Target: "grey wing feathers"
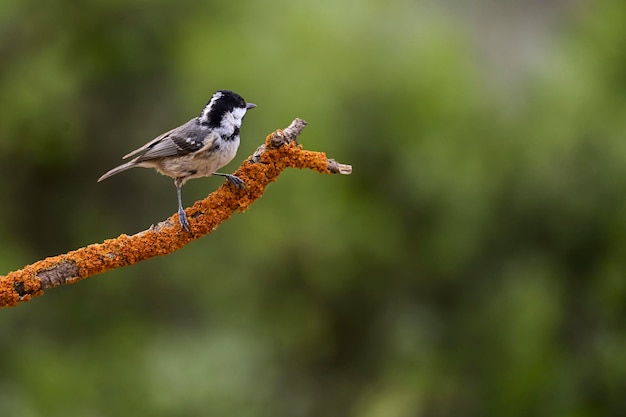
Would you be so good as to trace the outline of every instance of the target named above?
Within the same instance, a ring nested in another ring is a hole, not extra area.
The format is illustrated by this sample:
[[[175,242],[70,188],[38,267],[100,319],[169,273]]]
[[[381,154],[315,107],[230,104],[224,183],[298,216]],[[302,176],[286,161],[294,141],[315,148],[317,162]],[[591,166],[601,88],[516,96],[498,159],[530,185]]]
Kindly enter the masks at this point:
[[[127,170],[136,166],[145,166],[142,162],[166,157],[187,155],[198,151],[202,149],[210,149],[215,140],[215,135],[200,127],[194,118],[187,123],[161,135],[139,148],[122,157],[126,159],[131,157],[135,157],[127,162],[109,171],[100,177],[97,181],[101,181],[120,172]]]
[[[124,156],[124,159],[135,156],[134,162],[139,162],[164,157],[185,155],[199,150],[205,146],[207,142],[212,142],[212,138],[206,138],[206,132],[197,125],[197,120],[193,119],[187,123],[161,135],[139,148]]]
[[[137,155],[156,145],[156,144],[164,138],[168,136],[178,129],[182,128],[181,127],[177,127],[177,128],[171,130],[167,132],[160,135],[151,141],[142,146],[141,147],[134,150],[122,157],[122,159],[126,159]]]

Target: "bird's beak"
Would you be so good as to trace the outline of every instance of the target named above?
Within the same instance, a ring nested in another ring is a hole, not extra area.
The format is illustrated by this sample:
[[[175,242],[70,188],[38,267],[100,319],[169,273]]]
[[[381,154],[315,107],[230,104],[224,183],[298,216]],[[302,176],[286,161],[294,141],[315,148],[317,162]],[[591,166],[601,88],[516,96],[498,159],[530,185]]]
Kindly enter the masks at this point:
[[[257,105],[252,103],[247,103],[246,105],[246,109],[249,109],[247,110],[257,107]]]

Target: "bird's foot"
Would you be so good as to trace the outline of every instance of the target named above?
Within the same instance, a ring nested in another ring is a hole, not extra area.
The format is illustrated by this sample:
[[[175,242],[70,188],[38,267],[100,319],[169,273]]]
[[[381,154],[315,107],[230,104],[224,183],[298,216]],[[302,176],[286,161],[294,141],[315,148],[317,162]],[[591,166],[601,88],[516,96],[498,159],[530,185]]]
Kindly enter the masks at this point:
[[[226,177],[227,179],[235,188],[240,189],[244,189],[246,188],[243,180],[236,176],[229,173]]]
[[[190,232],[190,227],[187,216],[185,212],[181,207],[178,211],[179,222],[180,222],[182,228],[188,232]]]
[[[246,188],[243,180],[236,176],[235,175],[217,172],[213,172],[212,175],[226,177],[227,179],[235,188],[240,189],[244,189]]]

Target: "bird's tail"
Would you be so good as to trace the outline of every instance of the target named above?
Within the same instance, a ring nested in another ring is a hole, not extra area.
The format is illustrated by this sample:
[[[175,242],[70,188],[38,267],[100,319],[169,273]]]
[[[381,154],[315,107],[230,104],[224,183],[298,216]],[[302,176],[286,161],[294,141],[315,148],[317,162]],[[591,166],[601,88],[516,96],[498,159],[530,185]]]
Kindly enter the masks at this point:
[[[133,161],[129,161],[129,162],[123,164],[112,169],[101,176],[97,181],[99,182],[114,175],[132,168],[138,165],[137,164],[137,163]]]

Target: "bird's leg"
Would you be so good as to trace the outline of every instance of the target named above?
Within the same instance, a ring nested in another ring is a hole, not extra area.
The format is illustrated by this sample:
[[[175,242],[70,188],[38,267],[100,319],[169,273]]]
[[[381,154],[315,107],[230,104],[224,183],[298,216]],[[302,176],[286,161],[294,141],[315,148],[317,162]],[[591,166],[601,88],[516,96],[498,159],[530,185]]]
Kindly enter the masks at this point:
[[[179,221],[182,228],[188,232],[190,231],[190,226],[185,212],[183,208],[182,201],[182,193],[181,189],[182,189],[183,182],[181,178],[175,178],[175,184],[177,191],[178,207],[178,211]]]
[[[226,177],[229,182],[234,186],[239,189],[244,189],[246,188],[243,180],[236,176],[231,174],[221,173],[217,172],[213,172],[212,175]]]

